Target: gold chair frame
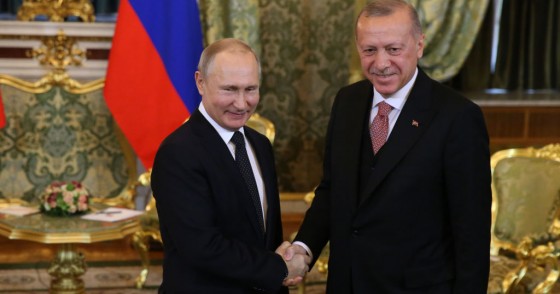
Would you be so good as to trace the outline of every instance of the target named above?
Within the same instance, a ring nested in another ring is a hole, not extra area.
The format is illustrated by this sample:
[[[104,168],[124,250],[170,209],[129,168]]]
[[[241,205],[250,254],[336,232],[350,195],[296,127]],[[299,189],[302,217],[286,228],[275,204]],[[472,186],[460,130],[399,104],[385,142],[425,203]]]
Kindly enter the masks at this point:
[[[85,57],[85,52],[78,48],[75,39],[66,35],[63,30],[60,30],[57,35],[42,38],[42,47],[32,50],[31,55],[39,61],[40,65],[49,67],[51,70],[42,78],[35,82],[30,82],[8,75],[0,74],[0,84],[10,86],[22,91],[34,94],[44,93],[50,90],[54,87],[60,87],[66,91],[73,94],[83,94],[104,88],[105,82],[104,78],[85,83],[81,83],[73,79],[67,74],[67,66],[80,66],[83,58]],[[127,180],[127,188],[116,197],[110,198],[106,198],[96,197],[92,198],[94,202],[99,202],[111,206],[122,206],[130,208],[134,208],[135,187],[137,171],[134,151],[116,124],[114,125],[118,142],[122,148],[129,176]],[[25,204],[25,202],[19,199],[0,199],[0,207],[15,204]]]
[[[504,293],[512,293],[526,275],[529,268],[530,263],[540,266],[551,268],[545,279],[536,286],[531,293],[549,293],[552,288],[560,276],[560,271],[558,263],[558,258],[559,254],[552,241],[545,245],[534,246],[533,241],[529,236],[524,237],[521,242],[515,244],[506,240],[502,240],[497,237],[495,233],[495,224],[499,209],[499,204],[497,190],[493,179],[492,184],[492,202],[491,255],[495,256],[499,255],[502,250],[514,253],[516,257],[521,263],[507,274],[502,282],[502,289]],[[532,147],[502,150],[493,154],[491,158],[491,168],[493,177],[495,168],[500,161],[507,158],[519,157],[534,158],[544,158],[560,162],[560,144],[551,144],[538,149]],[[557,211],[548,231],[551,236],[560,236],[560,226],[559,211]]]

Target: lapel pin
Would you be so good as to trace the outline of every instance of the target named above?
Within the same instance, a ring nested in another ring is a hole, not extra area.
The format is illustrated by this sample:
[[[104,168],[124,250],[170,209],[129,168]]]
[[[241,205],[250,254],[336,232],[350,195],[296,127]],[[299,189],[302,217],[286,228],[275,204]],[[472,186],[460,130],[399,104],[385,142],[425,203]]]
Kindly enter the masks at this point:
[[[412,120],[412,126],[419,127],[419,125],[418,121],[414,120]]]

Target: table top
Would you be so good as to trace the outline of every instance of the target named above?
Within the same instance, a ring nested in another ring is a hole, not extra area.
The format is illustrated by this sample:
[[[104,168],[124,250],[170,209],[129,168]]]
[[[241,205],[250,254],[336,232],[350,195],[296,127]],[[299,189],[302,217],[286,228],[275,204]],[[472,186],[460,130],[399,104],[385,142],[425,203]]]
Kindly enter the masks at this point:
[[[80,243],[90,243],[111,240],[121,239],[141,229],[140,224],[139,217],[133,217],[125,220],[113,222],[108,222],[87,220],[83,219],[79,216],[72,216],[62,217],[50,216],[40,213],[23,216],[16,216],[4,214],[0,214],[0,234],[10,239],[16,239],[32,241],[49,244]]]

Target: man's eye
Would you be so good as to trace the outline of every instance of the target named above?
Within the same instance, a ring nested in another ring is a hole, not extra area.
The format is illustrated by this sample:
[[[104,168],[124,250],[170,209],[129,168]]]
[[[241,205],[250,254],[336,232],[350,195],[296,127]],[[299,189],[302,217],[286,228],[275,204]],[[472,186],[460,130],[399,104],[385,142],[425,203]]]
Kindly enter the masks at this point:
[[[367,48],[369,49],[365,49],[362,51],[364,55],[368,55],[366,56],[373,55],[375,53],[375,49]]]

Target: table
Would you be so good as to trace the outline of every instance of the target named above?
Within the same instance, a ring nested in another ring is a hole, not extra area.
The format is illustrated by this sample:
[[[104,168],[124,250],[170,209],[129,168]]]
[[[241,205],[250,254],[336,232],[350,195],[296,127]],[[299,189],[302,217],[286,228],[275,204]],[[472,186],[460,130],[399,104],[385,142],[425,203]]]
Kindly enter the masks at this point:
[[[86,263],[83,255],[75,250],[75,243],[89,243],[121,239],[141,229],[138,217],[115,222],[107,222],[84,220],[80,216],[62,217],[54,217],[39,213],[25,216],[16,216],[0,214],[0,234],[10,239],[16,239],[32,241],[48,244],[60,244],[59,249],[47,272],[52,276],[50,288],[51,293],[67,294],[72,293],[85,293],[85,286],[81,276],[87,271]]]

